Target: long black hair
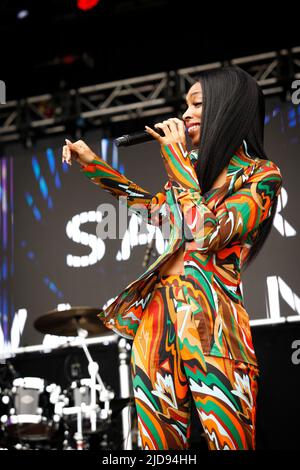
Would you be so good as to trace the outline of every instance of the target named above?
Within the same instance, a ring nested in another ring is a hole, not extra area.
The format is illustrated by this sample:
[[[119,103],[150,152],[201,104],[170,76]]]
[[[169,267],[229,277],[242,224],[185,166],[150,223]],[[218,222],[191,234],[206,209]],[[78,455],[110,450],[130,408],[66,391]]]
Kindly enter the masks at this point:
[[[245,140],[247,145],[247,152],[253,158],[258,157],[268,159],[263,146],[264,136],[265,104],[263,93],[255,79],[245,71],[237,66],[225,66],[219,69],[204,71],[199,74],[195,81],[201,83],[203,98],[202,103],[201,134],[199,143],[198,154],[202,157],[198,159],[195,167],[202,193],[208,192],[218,175],[229,163],[232,156]],[[257,255],[270,232],[277,207],[278,196],[272,204],[270,216],[259,225],[257,236],[242,267],[243,271]]]

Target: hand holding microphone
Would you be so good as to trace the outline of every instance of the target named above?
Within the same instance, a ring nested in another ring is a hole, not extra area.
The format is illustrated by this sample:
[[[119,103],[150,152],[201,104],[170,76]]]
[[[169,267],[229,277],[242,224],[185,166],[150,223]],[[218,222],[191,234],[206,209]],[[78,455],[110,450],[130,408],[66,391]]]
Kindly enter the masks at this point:
[[[117,146],[127,146],[145,142],[150,141],[155,139],[162,145],[164,145],[179,142],[186,146],[186,134],[185,125],[183,121],[177,118],[171,118],[160,123],[155,124],[156,131],[145,125],[145,130],[134,134],[128,134],[113,140]]]
[[[155,130],[145,125],[145,130],[137,133],[125,135],[114,140],[115,144],[118,146],[128,146],[153,140],[157,140],[161,145],[165,145],[175,143],[180,143],[186,145],[185,125],[183,121],[177,118],[171,118],[160,123],[154,124]],[[71,166],[74,159],[79,164],[84,166],[92,162],[95,158],[99,158],[85,142],[81,140],[79,140],[73,143],[69,140],[65,139],[66,143],[63,147],[62,158],[62,162],[66,161]]]

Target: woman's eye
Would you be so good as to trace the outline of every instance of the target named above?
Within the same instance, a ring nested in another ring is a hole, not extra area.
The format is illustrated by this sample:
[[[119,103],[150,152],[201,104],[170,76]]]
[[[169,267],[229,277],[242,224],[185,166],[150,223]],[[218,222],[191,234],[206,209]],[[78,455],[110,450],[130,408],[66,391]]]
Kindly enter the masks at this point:
[[[195,106],[202,105],[202,102],[198,102],[200,103],[194,103]]]

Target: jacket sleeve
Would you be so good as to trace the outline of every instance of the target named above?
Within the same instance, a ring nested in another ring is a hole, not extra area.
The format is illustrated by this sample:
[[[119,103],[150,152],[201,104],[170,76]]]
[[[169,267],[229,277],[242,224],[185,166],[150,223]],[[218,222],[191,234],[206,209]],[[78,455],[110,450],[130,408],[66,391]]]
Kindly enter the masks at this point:
[[[155,194],[151,194],[130,180],[124,175],[117,170],[113,168],[105,161],[100,157],[97,156],[90,164],[85,165],[81,165],[81,171],[95,184],[107,191],[118,199],[122,196],[120,203],[126,203],[130,211],[142,217],[146,223],[154,225],[160,225],[164,219],[165,213],[165,204],[166,196],[164,190]]]
[[[230,243],[247,237],[250,232],[255,230],[271,213],[271,207],[280,192],[282,184],[282,178],[279,168],[272,162],[268,160],[262,160],[262,164],[253,173],[239,188],[226,198],[222,202],[214,211],[210,210],[201,192],[196,172],[188,160],[178,154],[179,147],[169,149],[169,146],[162,146],[162,155],[164,160],[168,162],[167,169],[168,173],[174,180],[176,203],[180,206],[184,221],[188,228],[193,238],[198,244],[198,249],[202,252],[218,251]],[[181,161],[182,172],[177,180],[176,166],[175,169],[172,161]]]

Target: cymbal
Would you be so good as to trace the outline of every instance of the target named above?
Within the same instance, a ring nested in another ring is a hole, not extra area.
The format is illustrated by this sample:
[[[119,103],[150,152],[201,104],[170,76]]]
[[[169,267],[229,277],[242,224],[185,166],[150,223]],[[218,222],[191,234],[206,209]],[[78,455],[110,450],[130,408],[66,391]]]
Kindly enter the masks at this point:
[[[100,309],[85,306],[76,306],[65,310],[59,310],[55,309],[36,319],[33,326],[40,332],[44,334],[49,334],[61,336],[78,336],[77,328],[81,328],[88,331],[88,336],[100,336],[111,335],[113,331],[105,327],[101,320],[96,316],[104,310]]]

